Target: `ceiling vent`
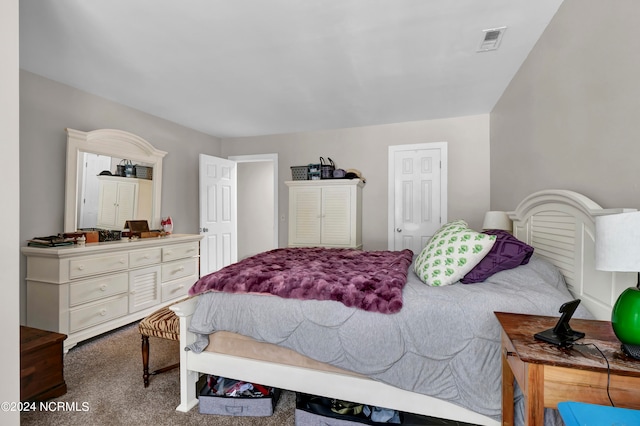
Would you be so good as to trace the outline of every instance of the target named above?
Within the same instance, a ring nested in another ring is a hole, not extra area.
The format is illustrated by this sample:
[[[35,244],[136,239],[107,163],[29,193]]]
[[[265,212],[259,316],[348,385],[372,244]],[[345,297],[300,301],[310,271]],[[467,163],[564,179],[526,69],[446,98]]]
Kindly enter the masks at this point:
[[[477,51],[482,52],[490,51],[498,49],[499,46],[507,26],[503,27],[488,29],[483,30],[483,39]]]

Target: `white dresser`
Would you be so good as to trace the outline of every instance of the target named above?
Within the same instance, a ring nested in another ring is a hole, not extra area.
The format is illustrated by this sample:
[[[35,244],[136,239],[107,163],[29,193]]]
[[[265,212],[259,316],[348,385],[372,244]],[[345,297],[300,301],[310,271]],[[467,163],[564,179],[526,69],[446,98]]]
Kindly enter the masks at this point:
[[[62,333],[69,336],[64,343],[65,352],[79,342],[143,318],[160,307],[186,296],[189,288],[198,278],[199,242],[202,236],[185,234],[159,238],[148,238],[131,241],[127,240],[88,244],[84,247],[72,246],[49,248],[23,247],[21,252],[27,257],[27,326]]]
[[[292,247],[317,246],[362,249],[362,188],[364,184],[359,179],[328,179],[326,180],[310,180],[290,181],[284,182],[289,188],[289,222],[288,245]]]

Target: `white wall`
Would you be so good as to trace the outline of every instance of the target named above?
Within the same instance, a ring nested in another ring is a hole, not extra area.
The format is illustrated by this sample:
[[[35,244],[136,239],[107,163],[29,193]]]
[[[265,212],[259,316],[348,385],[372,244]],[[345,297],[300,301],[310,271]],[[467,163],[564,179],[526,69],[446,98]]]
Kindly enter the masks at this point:
[[[274,212],[273,163],[265,161],[239,162],[237,168],[237,175],[238,203],[237,207],[238,239],[238,261],[252,255],[274,248]]]
[[[163,160],[163,179],[161,215],[173,217],[175,233],[198,233],[199,221],[198,196],[198,157],[200,153],[220,156],[220,141],[216,138],[71,87],[22,70],[20,76],[20,244],[25,245],[27,239],[37,236],[56,234],[63,231],[66,148],[66,128],[88,131],[103,128],[124,130],[140,136],[159,149],[169,152]],[[24,300],[25,294],[23,285],[21,302],[24,322]],[[24,258],[22,257],[21,278],[25,276]]]
[[[511,209],[526,195],[537,190],[553,188],[570,189],[585,194],[605,208],[620,207],[640,208],[640,124],[640,27],[638,23],[640,4],[637,0],[565,0],[525,62],[491,113],[491,209]]]
[[[288,213],[288,192],[283,182],[291,178],[290,166],[317,162],[320,156],[331,157],[340,168],[359,168],[367,179],[363,194],[363,242],[366,250],[383,250],[387,248],[387,209],[379,207],[387,203],[387,153],[390,145],[448,141],[449,167],[449,219],[465,218],[472,226],[479,227],[485,212],[489,207],[489,115],[483,115],[365,127],[281,135],[220,140],[22,70],[20,86],[21,214],[20,238],[21,244],[33,236],[54,234],[62,231],[64,208],[64,180],[66,137],[64,129],[68,127],[86,131],[101,128],[115,128],[138,134],[169,154],[164,159],[162,214],[172,216],[176,223],[175,232],[198,233],[198,154],[204,153],[221,157],[277,153],[280,179],[278,209],[282,215]],[[279,246],[286,246],[288,221],[279,222]],[[21,278],[26,273],[22,257]],[[24,307],[24,289],[21,303]]]
[[[288,213],[288,193],[283,181],[291,179],[290,167],[317,162],[319,157],[331,157],[339,168],[357,168],[366,176],[367,183],[363,191],[363,245],[366,250],[387,250],[387,179],[388,169],[387,158],[389,145],[397,145],[448,141],[449,173],[449,219],[466,219],[472,227],[481,227],[485,211],[489,209],[489,115],[473,116],[365,127],[268,136],[222,139],[222,157],[275,152],[279,154],[279,210],[281,215]],[[288,221],[280,222],[279,233],[279,246],[286,246]]]
[[[19,325],[19,285],[20,281],[19,266],[19,230],[18,225],[20,221],[19,197],[19,37],[18,0],[3,0],[0,5],[0,94],[0,141],[2,141],[3,163],[2,169],[4,177],[0,190],[3,207],[0,211],[0,222],[4,224],[2,242],[0,246],[0,269],[2,273],[2,297],[0,303],[0,322],[2,326],[3,342],[0,354],[0,375],[2,382],[0,389],[0,402],[18,402],[20,397]],[[10,412],[0,411],[0,423],[4,425],[20,425],[19,412]]]

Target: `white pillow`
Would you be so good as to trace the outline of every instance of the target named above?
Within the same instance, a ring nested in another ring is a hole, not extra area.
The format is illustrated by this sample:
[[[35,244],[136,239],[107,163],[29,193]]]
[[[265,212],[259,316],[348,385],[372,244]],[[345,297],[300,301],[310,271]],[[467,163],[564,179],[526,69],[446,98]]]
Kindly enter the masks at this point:
[[[477,232],[469,228],[467,223],[461,219],[443,225],[433,236],[418,256],[414,264],[414,271],[422,281],[431,286],[445,286],[456,282],[462,278],[478,264],[492,248],[496,240],[496,236]]]

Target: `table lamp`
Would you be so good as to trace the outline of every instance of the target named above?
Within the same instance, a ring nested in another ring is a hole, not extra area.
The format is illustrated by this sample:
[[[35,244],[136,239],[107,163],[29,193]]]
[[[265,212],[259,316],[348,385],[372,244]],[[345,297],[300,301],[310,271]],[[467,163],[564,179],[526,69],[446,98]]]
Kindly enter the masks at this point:
[[[628,272],[638,272],[638,286],[625,289],[614,304],[611,321],[614,332],[622,344],[623,351],[634,358],[640,359],[640,212],[631,212],[596,217],[595,240],[595,261],[596,269],[605,271]]]
[[[495,229],[509,231],[507,232],[512,232],[512,222],[505,211],[488,211],[485,214],[483,225],[481,229],[486,230]]]

